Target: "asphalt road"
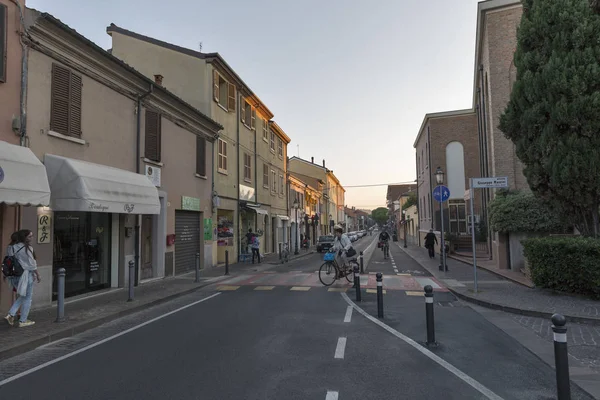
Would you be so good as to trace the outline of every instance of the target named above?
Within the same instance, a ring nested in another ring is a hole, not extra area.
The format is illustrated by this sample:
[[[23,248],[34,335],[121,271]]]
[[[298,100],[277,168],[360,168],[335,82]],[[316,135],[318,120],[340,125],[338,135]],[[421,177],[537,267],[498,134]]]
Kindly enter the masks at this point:
[[[219,283],[196,293],[111,323],[73,338],[0,363],[0,399],[51,399],[72,400],[189,399],[406,399],[427,398],[460,399],[554,399],[554,371],[508,336],[467,307],[461,305],[447,292],[436,292],[436,331],[439,347],[427,349],[421,344],[425,338],[423,298],[402,290],[388,290],[384,296],[385,317],[378,323],[374,294],[364,292],[362,302],[353,308],[354,292],[337,293],[318,286],[306,291],[294,291],[283,284],[263,292],[254,285],[242,285],[233,291],[218,291]],[[380,251],[373,254],[370,270],[387,268],[386,275],[391,275],[395,269],[412,270],[415,276],[422,275],[399,248],[392,246],[392,258],[385,265]],[[321,263],[322,255],[313,255],[276,268],[281,276],[288,275],[290,269],[314,272]],[[573,399],[591,399],[573,387]],[[367,247],[372,240],[364,238],[354,245]]]

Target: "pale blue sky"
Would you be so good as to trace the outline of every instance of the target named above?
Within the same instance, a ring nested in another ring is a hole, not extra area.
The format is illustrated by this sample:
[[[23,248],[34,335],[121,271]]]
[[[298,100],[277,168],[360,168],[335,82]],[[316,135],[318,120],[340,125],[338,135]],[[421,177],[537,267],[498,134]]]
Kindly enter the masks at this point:
[[[288,155],[298,155],[309,160],[312,155],[320,164],[323,158],[345,186],[410,181],[415,179],[415,157],[413,143],[425,113],[467,108],[471,107],[477,0],[386,0],[372,1],[340,0],[266,0],[244,1],[220,0],[183,0],[176,2],[149,0],[27,0],[27,6],[52,14],[105,49],[111,48],[111,41],[105,30],[111,22],[139,33],[196,50],[201,41],[205,52],[219,52],[275,115],[274,119],[292,137]],[[386,186],[359,189],[347,188],[346,205],[370,209],[385,204]]]

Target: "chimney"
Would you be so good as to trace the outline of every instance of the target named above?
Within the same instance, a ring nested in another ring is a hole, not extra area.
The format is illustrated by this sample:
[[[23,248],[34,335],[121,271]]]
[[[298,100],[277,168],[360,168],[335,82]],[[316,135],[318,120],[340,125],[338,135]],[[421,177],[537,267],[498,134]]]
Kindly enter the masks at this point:
[[[155,74],[157,75],[154,75],[155,81],[156,84],[162,86],[163,76],[159,74]]]
[[[323,158],[323,168],[325,168],[325,161]]]
[[[311,157],[311,163],[315,164],[314,163],[314,157]]]

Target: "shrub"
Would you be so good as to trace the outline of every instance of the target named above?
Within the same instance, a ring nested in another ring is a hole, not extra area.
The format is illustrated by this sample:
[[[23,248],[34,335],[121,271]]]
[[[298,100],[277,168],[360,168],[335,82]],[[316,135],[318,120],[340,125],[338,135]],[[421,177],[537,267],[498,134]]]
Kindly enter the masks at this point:
[[[504,233],[515,232],[529,233],[538,232],[563,232],[563,225],[559,213],[553,210],[540,199],[536,198],[534,195],[517,192],[504,192],[498,194],[490,204],[489,209],[489,214],[490,224],[493,230]]]
[[[585,295],[600,299],[600,269],[597,265],[600,261],[600,240],[586,237],[544,237],[523,240],[524,254],[528,262],[532,280],[538,286],[561,291]]]

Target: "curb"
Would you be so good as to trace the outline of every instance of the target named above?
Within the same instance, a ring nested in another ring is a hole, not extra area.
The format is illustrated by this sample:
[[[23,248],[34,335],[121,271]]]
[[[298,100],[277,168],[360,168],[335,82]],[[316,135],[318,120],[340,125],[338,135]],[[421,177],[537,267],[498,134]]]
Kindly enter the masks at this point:
[[[214,284],[214,282],[206,282],[206,284],[200,284],[196,287],[142,304],[141,303],[131,308],[99,318],[64,328],[55,332],[19,344],[11,348],[0,351],[0,361],[19,355],[32,350],[42,345],[47,344],[65,338],[71,337],[89,330],[116,319],[156,306],[197,291],[207,286]]]
[[[448,290],[459,298],[468,302],[484,307],[511,313],[514,314],[534,317],[538,317],[550,319],[552,317],[553,313],[543,311],[531,310],[527,310],[509,306],[507,306],[479,299],[467,295],[449,287],[447,287]],[[600,325],[600,318],[574,316],[566,314],[563,314],[567,321],[572,322],[595,325]]]
[[[534,288],[534,286],[530,286],[506,276],[496,272],[496,271],[489,269],[483,267],[478,265],[477,267],[479,271],[480,270],[485,271],[493,274],[504,279],[508,280],[512,282],[528,288]],[[447,257],[467,265],[473,267],[473,264],[461,259],[453,257],[449,254]]]
[[[316,251],[314,250],[310,250],[303,254],[299,254],[298,256],[290,257],[289,256],[288,263],[296,260],[304,258],[308,256],[316,253]],[[274,265],[283,265],[282,261],[278,259],[274,262],[269,262],[265,264]]]

